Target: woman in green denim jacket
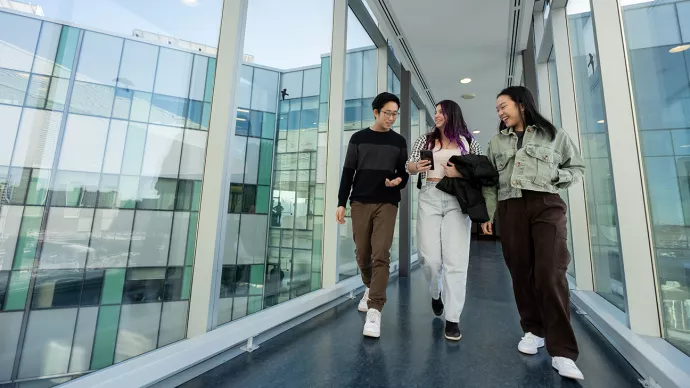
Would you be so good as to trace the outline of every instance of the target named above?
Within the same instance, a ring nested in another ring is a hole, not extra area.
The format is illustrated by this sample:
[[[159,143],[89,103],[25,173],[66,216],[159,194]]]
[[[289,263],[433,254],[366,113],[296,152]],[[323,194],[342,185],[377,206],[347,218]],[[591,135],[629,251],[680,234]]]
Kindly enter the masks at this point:
[[[499,173],[499,187],[484,188],[485,199],[491,219],[498,210],[504,258],[510,272],[524,336],[518,345],[518,350],[525,354],[536,354],[539,348],[545,346],[552,357],[552,364],[561,376],[583,380],[583,375],[575,364],[579,351],[570,320],[570,304],[566,270],[571,258],[567,248],[566,205],[558,194],[559,190],[568,188],[582,179],[585,166],[576,146],[564,131],[558,129],[538,113],[531,93],[525,87],[511,87],[501,92],[497,99],[497,112],[501,120],[501,132],[490,141],[487,155]],[[481,225],[485,234],[492,234],[492,221]]]

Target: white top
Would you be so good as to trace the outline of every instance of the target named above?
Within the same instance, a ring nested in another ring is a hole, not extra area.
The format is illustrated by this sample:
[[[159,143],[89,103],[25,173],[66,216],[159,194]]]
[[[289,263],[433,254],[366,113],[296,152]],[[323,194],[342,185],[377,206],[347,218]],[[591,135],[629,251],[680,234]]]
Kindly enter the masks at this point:
[[[442,179],[445,175],[445,171],[444,166],[446,166],[452,156],[458,156],[463,154],[460,148],[455,148],[453,149],[436,149],[433,151],[434,157],[434,169],[427,172],[427,179]],[[461,137],[461,141],[466,149],[469,149],[466,139]]]

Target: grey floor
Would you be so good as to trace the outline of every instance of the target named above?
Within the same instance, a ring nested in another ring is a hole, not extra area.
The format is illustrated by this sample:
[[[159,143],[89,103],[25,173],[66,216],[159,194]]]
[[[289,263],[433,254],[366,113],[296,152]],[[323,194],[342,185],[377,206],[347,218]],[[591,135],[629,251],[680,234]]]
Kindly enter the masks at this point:
[[[522,334],[512,292],[509,274],[503,262],[499,242],[480,241],[473,244],[468,281],[467,303],[461,320],[462,340],[454,344],[443,338],[443,320],[433,317],[426,283],[421,270],[414,270],[409,279],[393,279],[388,290],[388,303],[383,312],[382,335],[379,340],[364,338],[361,333],[365,315],[356,311],[356,301],[345,303],[265,343],[255,352],[238,357],[185,384],[184,388],[239,387],[547,387],[640,387],[639,375],[584,317],[573,313],[572,319],[581,352],[578,363],[586,378],[582,383],[561,378],[552,368],[549,356],[544,349],[537,356],[524,356],[517,351],[516,346]]]

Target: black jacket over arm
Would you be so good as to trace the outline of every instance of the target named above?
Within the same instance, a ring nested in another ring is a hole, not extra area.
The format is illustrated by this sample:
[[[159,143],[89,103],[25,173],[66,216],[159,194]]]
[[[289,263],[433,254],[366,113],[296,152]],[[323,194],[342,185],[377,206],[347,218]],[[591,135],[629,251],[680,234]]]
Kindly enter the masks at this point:
[[[468,215],[473,222],[482,223],[486,222],[490,220],[482,192],[482,187],[487,186],[494,186],[498,185],[498,173],[494,168],[489,159],[483,155],[469,155],[450,157],[450,163],[454,164],[457,170],[462,174],[463,178],[452,178],[446,177],[441,180],[436,187],[440,190],[456,197],[463,212]]]

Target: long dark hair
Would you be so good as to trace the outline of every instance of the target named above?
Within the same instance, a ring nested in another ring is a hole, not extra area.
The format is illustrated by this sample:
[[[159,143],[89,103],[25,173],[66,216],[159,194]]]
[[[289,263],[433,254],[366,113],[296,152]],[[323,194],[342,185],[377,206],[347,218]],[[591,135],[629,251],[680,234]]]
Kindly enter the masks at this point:
[[[526,87],[520,86],[512,86],[503,90],[497,97],[504,96],[509,97],[517,104],[521,119],[526,128],[528,126],[533,126],[537,132],[545,133],[552,141],[556,138],[557,129],[550,121],[545,118],[538,112],[533,95]],[[500,121],[500,129],[503,130],[507,128],[505,122]]]
[[[470,132],[464,118],[461,108],[457,103],[451,100],[443,100],[435,106],[440,106],[445,117],[445,128],[440,128],[434,127],[427,139],[426,149],[431,149],[435,148],[436,141],[442,142],[441,131],[451,143],[455,143],[463,152],[468,152],[461,140],[461,136],[466,139],[469,146],[474,138]]]

